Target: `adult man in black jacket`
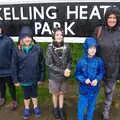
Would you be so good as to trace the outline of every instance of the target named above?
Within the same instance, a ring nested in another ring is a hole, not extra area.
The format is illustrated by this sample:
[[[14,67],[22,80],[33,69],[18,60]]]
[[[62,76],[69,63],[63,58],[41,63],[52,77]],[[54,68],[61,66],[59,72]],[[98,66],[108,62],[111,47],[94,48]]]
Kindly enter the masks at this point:
[[[12,54],[14,47],[13,41],[8,37],[5,35],[4,30],[4,26],[1,22],[0,25],[0,89],[1,93],[0,100],[0,106],[3,106],[5,104],[6,96],[5,97],[6,91],[6,85],[5,85],[7,82],[9,89],[12,99],[12,103],[10,104],[10,108],[13,109],[15,109],[17,106],[16,98],[16,94],[15,87],[11,78],[12,71],[11,70],[11,66]]]

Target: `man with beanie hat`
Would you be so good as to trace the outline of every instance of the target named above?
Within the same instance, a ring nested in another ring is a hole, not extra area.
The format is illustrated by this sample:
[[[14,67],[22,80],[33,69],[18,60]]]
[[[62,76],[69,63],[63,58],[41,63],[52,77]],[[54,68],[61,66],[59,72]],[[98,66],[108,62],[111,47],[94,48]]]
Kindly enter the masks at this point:
[[[14,49],[14,45],[12,40],[8,37],[5,35],[4,31],[4,27],[3,23],[0,23],[0,89],[1,93],[0,100],[0,106],[3,106],[5,104],[6,98],[6,85],[5,85],[7,82],[9,89],[12,99],[12,104],[11,102],[10,107],[13,111],[13,109],[16,109],[17,105],[16,98],[16,94],[15,87],[14,85],[11,77],[12,73],[11,68],[12,54]]]

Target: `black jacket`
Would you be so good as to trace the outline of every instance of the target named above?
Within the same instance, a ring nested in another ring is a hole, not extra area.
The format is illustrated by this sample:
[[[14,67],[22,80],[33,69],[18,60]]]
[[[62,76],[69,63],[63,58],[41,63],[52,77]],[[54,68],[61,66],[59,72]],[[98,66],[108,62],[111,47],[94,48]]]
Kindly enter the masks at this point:
[[[100,51],[99,49],[99,54],[103,59],[105,63],[106,73],[107,80],[108,79],[117,79],[119,75],[120,61],[120,28],[118,27],[117,27],[112,30],[111,30],[106,26],[101,28],[103,29],[99,39],[98,38],[99,47]],[[97,34],[97,32],[99,28],[100,27],[96,28],[95,33],[93,34]]]
[[[66,45],[65,44],[63,50],[62,55],[61,59],[58,55],[58,54],[52,44],[49,44],[47,48],[46,57],[46,64],[48,67],[48,79],[51,80],[59,81],[63,81],[67,78],[64,76],[64,71],[66,68],[71,69],[71,64],[72,60],[70,50],[68,46]]]
[[[119,28],[120,13],[119,8],[112,6],[114,7],[110,7],[106,10],[105,17],[105,22],[104,20],[105,25],[103,26],[102,27],[102,31],[100,37],[98,39],[99,45],[100,47],[99,54],[103,59],[105,63],[106,73],[106,79],[109,80],[113,80],[113,81],[117,79],[118,79],[119,75],[120,65],[120,26]],[[111,28],[111,26],[110,28],[107,22],[108,19],[111,14],[114,14],[115,15],[117,20],[116,25]],[[97,32],[99,28],[99,27],[95,29],[94,35],[98,36],[97,35]]]

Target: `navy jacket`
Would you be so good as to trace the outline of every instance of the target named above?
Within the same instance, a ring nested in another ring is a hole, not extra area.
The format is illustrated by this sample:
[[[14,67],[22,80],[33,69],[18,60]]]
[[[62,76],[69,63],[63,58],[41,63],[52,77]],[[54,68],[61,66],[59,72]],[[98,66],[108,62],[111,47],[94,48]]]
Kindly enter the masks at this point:
[[[92,46],[96,46],[97,48],[97,44],[94,39],[90,38],[91,39],[86,40],[84,44],[84,48],[85,54],[78,62],[76,67],[75,78],[78,82],[79,80],[80,86],[80,93],[87,94],[91,94],[92,92],[92,94],[96,92],[98,92],[98,91],[100,87],[100,82],[103,78],[105,73],[103,60],[99,57],[95,56],[93,58],[89,58],[88,56],[88,52],[87,52],[89,47]],[[97,79],[98,83],[97,86],[94,86],[88,85],[85,83],[86,79],[90,79],[91,81]]]
[[[14,49],[14,44],[12,40],[13,39],[11,39],[8,37],[4,35],[2,36],[0,36],[0,77],[6,77],[11,76],[12,71],[11,70],[12,55],[12,53]]]
[[[30,53],[26,53],[23,51],[16,49],[13,54],[12,67],[13,73],[12,78],[13,76],[14,83],[21,82],[19,83],[27,84],[31,83],[35,84],[39,81],[42,81],[44,78],[44,59],[43,55],[42,50],[39,46],[35,45],[33,45],[33,48],[28,52]]]

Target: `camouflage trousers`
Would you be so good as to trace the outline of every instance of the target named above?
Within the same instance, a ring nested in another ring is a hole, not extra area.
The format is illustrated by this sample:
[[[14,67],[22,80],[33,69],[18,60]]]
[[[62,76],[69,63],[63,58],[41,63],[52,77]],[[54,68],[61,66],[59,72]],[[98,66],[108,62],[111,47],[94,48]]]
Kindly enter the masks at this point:
[[[103,116],[105,119],[109,119],[109,114],[110,108],[112,103],[113,93],[115,89],[116,84],[116,80],[109,79],[106,83],[105,81],[104,87],[105,97],[104,108],[103,112]]]

